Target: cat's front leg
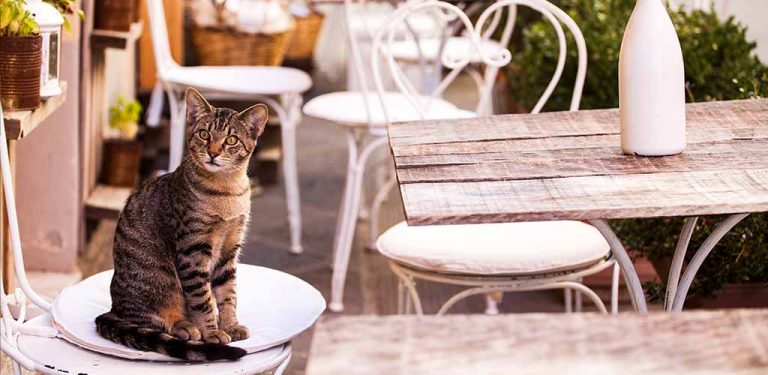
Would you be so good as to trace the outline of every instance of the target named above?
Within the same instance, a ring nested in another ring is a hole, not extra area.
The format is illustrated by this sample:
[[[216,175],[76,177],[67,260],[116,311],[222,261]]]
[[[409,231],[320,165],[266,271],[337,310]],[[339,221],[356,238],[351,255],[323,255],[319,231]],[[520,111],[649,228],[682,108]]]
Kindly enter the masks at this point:
[[[200,330],[203,342],[228,344],[231,340],[230,336],[224,331],[219,329],[215,309],[215,303],[209,270],[211,262],[212,246],[205,242],[192,242],[182,241],[178,249],[176,260],[176,268],[186,305],[187,313],[192,323]]]
[[[239,243],[223,248],[221,256],[213,271],[211,284],[216,299],[219,312],[219,328],[225,332],[235,341],[243,340],[249,338],[249,332],[247,328],[239,323],[236,314],[237,299],[236,288],[236,271],[237,261],[241,247]]]

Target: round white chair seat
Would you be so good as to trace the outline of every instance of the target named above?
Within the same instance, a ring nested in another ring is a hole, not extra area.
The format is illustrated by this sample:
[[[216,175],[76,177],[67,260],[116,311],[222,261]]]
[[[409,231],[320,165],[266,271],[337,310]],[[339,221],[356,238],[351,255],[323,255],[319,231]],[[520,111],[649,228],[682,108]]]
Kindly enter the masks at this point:
[[[275,95],[306,92],[312,85],[311,77],[306,73],[297,69],[285,67],[263,66],[199,66],[183,67],[179,66],[171,69],[163,79],[174,84],[193,87],[201,91],[206,92],[254,95]]]
[[[578,221],[552,221],[488,224],[416,226],[409,226],[404,222],[399,223],[380,236],[377,243],[378,250],[387,257],[411,267],[441,273],[471,275],[529,275],[585,268],[604,259],[609,255],[610,246],[598,230],[592,226]]]
[[[252,374],[266,371],[276,368],[289,358],[291,351],[291,344],[282,344],[272,348],[249,354],[237,361],[198,362],[194,363],[182,362],[157,362],[128,360],[105,355],[83,349],[59,338],[28,335],[20,335],[17,340],[19,349],[22,353],[34,361],[48,367],[51,374],[128,375],[160,375],[177,373],[205,375],[244,374]],[[24,325],[50,327],[51,323],[50,316],[46,314],[28,321]]]
[[[418,45],[421,49],[421,56],[415,41],[409,40],[396,41],[389,45],[384,45],[384,48],[397,60],[409,62],[420,62],[422,57],[429,62],[435,61],[439,52],[441,40],[436,38],[429,38],[431,39],[420,40]],[[479,54],[471,49],[470,38],[461,36],[459,37],[452,37],[447,40],[443,51],[443,55],[448,57],[453,61],[466,58],[466,56],[471,54],[469,62],[476,63],[483,61]],[[501,53],[505,48],[501,46],[498,42],[491,40],[483,40],[480,44],[480,54],[488,57],[492,57]]]
[[[337,92],[318,96],[307,102],[303,109],[305,115],[314,117],[338,123],[342,125],[359,126],[368,126],[368,121],[365,103],[366,96],[370,108],[371,120],[371,125],[382,126],[386,124],[380,100],[376,93],[350,92]],[[469,118],[477,116],[474,112],[463,110],[443,99],[426,96],[416,96],[415,100],[425,104],[421,108],[428,108],[424,120]],[[392,122],[416,121],[422,119],[418,111],[403,93],[389,92],[384,94],[384,104]]]
[[[286,273],[266,268],[243,264],[237,266],[237,287],[238,299],[237,314],[239,322],[249,328],[250,335],[248,339],[231,343],[231,346],[243,348],[250,354],[280,345],[287,342],[310,327],[325,309],[325,301],[319,291],[302,280]],[[95,321],[96,317],[108,311],[111,306],[109,287],[114,271],[110,270],[92,276],[73,286],[64,289],[55,301],[51,313],[54,325],[66,340],[90,350],[105,354],[124,358],[157,361],[172,361],[176,359],[154,352],[146,352],[126,347],[103,338],[96,332]]]

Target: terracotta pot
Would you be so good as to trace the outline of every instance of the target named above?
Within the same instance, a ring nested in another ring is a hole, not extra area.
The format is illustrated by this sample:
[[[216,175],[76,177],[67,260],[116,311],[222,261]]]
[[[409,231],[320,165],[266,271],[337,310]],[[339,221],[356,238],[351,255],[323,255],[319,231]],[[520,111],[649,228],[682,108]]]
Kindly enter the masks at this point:
[[[3,36],[0,40],[0,84],[0,98],[4,110],[31,110],[37,108],[40,104],[40,81],[42,58],[42,36],[27,37]]]
[[[135,187],[138,182],[141,159],[141,145],[138,141],[114,140],[108,140],[104,142],[101,178],[102,182],[111,186]]]
[[[128,31],[132,23],[136,21],[138,12],[137,2],[134,0],[99,0],[95,2],[94,27],[98,29],[120,31]]]
[[[739,308],[768,308],[768,283],[735,283],[733,284],[727,284],[722,291],[718,292],[713,298],[707,298],[699,296],[692,296],[686,300],[685,308],[698,309],[716,309]]]
[[[685,309],[712,309],[735,308],[768,308],[768,283],[732,283],[724,285],[724,288],[711,298],[689,294],[684,306]],[[660,278],[662,283],[666,286],[668,279],[669,271],[671,268],[672,256],[652,261],[653,266]],[[687,262],[684,262],[683,271],[687,266]]]

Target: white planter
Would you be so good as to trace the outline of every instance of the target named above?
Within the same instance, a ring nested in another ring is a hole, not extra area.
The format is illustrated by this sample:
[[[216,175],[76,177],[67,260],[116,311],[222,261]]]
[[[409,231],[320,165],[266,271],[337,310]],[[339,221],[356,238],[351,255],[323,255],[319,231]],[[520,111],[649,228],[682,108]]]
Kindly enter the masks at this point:
[[[622,42],[619,63],[619,87],[622,149],[624,153],[648,156],[658,156],[678,154],[684,150],[686,143],[684,67],[681,48],[673,25],[662,0],[638,0],[625,30]]]

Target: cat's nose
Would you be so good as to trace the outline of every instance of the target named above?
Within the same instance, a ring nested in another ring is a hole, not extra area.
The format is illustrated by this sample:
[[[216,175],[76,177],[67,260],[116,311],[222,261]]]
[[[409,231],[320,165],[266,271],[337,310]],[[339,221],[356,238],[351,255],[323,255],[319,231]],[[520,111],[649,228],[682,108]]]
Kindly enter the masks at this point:
[[[216,150],[208,149],[208,151],[207,152],[212,161],[214,159],[221,154],[221,152],[220,150]]]

